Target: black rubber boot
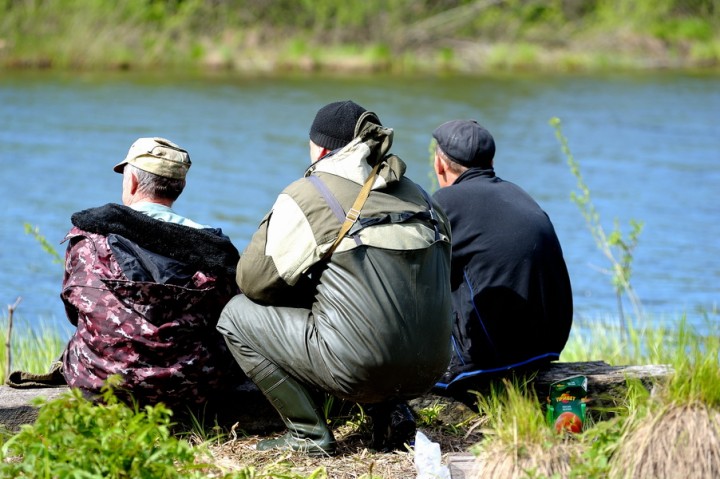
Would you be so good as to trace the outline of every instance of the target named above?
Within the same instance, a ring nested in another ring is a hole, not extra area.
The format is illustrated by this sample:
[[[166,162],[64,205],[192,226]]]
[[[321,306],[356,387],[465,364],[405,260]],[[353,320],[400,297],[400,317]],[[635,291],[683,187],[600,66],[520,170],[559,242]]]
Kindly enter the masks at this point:
[[[336,453],[336,442],[334,436],[327,426],[326,419],[317,406],[308,390],[284,371],[270,362],[264,362],[260,367],[248,374],[258,387],[277,410],[289,431],[279,438],[263,440],[256,445],[258,450],[280,449],[297,451],[312,455],[332,455]]]
[[[367,411],[372,420],[372,448],[378,451],[385,452],[396,450],[404,449],[406,444],[413,447],[416,431],[416,421],[415,416],[412,410],[406,402],[398,401],[371,405],[367,407]]]

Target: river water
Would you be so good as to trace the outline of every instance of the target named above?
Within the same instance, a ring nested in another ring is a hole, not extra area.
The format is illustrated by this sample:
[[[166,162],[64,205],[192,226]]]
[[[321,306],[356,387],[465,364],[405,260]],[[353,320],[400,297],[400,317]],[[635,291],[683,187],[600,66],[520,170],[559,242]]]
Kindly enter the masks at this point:
[[[72,212],[120,200],[121,177],[111,170],[138,136],[164,136],[188,149],[193,160],[187,187],[174,209],[196,221],[221,227],[241,251],[280,190],[302,174],[308,163],[308,128],[317,109],[328,102],[349,98],[378,113],[383,123],[396,129],[393,151],[408,163],[408,175],[430,191],[433,187],[428,150],[432,130],[443,121],[458,118],[476,118],[494,134],[497,146],[496,173],[526,189],[550,215],[562,243],[573,284],[576,319],[617,317],[617,305],[609,276],[603,272],[610,265],[597,248],[576,205],[569,198],[576,185],[548,119],[558,116],[606,231],[611,231],[615,219],[626,235],[632,218],[645,224],[634,255],[632,281],[646,311],[654,321],[677,321],[684,315],[698,327],[716,320],[720,285],[720,76],[667,73],[578,76],[398,77],[371,76],[333,77],[240,78],[222,75],[212,76],[120,73],[66,74],[40,72],[0,73],[0,241],[0,301],[9,305],[22,296],[14,317],[30,325],[68,330],[59,294],[62,270],[34,237],[24,232],[23,223],[34,225],[60,254]]]

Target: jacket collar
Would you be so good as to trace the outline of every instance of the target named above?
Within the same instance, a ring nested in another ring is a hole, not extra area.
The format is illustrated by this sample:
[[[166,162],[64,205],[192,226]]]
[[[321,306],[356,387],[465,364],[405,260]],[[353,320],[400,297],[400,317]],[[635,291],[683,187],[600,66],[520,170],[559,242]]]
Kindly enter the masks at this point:
[[[154,219],[127,206],[114,204],[107,204],[100,207],[83,210],[72,215],[71,222],[77,228],[86,232],[107,236],[111,234],[119,235],[152,252],[192,265],[200,270],[226,274],[234,276],[239,253],[228,237],[224,235],[220,229],[198,229]],[[66,239],[73,235],[72,230]]]
[[[469,168],[460,175],[453,183],[453,185],[458,184],[464,181],[471,179],[480,177],[485,178],[495,178],[496,176],[493,168],[486,169],[476,168]]]
[[[387,153],[392,145],[393,130],[379,125],[370,124],[358,136],[342,149],[336,150],[315,162],[306,170],[305,176],[320,172],[328,173],[345,178],[359,184],[363,184],[377,161],[381,161],[384,163],[379,170],[373,189],[384,189],[390,184],[399,181],[403,176],[406,170],[406,165],[399,157]]]

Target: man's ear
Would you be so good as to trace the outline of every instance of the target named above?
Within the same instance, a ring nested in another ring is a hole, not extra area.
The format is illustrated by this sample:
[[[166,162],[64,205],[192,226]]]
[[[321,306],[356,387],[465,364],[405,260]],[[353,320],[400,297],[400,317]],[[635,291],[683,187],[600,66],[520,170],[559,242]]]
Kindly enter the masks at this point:
[[[321,147],[321,148],[317,150],[317,157],[313,159],[313,163],[314,162],[324,157],[329,153],[332,151],[324,147]]]
[[[326,155],[331,151],[326,148],[318,145],[311,140],[309,142],[309,154],[311,163],[314,163]]]
[[[134,172],[130,172],[129,175],[129,191],[131,195],[135,195],[137,191],[138,185],[138,180],[136,175]]]
[[[434,159],[434,167],[435,171],[438,176],[443,175],[444,175],[445,171],[445,165],[443,161],[436,151]]]

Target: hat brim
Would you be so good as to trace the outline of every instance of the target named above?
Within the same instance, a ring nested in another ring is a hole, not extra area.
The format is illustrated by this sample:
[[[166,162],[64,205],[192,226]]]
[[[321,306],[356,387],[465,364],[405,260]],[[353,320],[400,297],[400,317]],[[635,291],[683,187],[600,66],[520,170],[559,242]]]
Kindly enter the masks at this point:
[[[129,162],[126,160],[124,160],[122,161],[113,167],[113,171],[117,173],[123,173],[123,172],[125,165]]]

